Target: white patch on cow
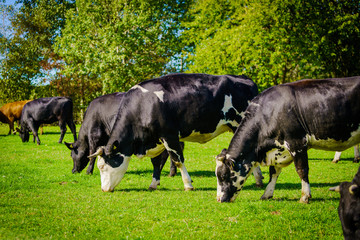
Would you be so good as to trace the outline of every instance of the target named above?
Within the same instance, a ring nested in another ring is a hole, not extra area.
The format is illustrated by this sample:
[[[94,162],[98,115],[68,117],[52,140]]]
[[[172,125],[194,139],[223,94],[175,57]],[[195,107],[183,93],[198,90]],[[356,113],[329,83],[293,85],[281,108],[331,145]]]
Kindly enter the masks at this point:
[[[168,152],[172,152],[176,154],[179,161],[180,161],[181,158],[177,151],[173,149],[171,149],[166,141],[162,139],[161,142],[162,140],[163,144]]]
[[[306,181],[302,180],[302,191],[301,189],[302,195],[300,199],[300,202],[304,203],[308,203],[309,198],[311,198],[311,195],[310,184],[305,182]]]
[[[335,152],[334,158],[332,162],[336,163],[340,160],[342,152]]]
[[[149,188],[154,190],[157,189],[157,186],[160,185],[160,180],[156,180],[155,178],[152,178],[152,182],[150,186],[149,187]]]
[[[217,199],[219,202],[222,197],[223,197],[224,193],[221,188],[220,184],[219,183],[218,176],[217,178]],[[217,177],[218,168],[222,166],[223,166],[224,163],[222,162],[224,161],[216,160],[216,168],[215,173]]]
[[[152,158],[156,157],[157,156],[162,153],[165,149],[165,148],[164,144],[160,143],[162,144],[157,144],[156,147],[152,148],[153,149],[148,149],[146,152],[146,156]]]
[[[237,115],[240,115],[240,113],[233,107],[232,102],[232,96],[225,95],[224,105],[222,109],[222,111],[224,115],[229,112],[230,109],[234,109]]]
[[[278,177],[281,172],[282,169],[280,167],[276,167],[276,174],[273,174],[271,180],[268,184],[263,195],[262,195],[261,199],[269,199],[273,197],[274,189],[275,191],[276,182]]]
[[[194,189],[191,182],[193,182],[192,181],[188,172],[185,166],[185,164],[180,162],[181,157],[180,156],[176,150],[170,148],[168,144],[165,140],[162,140],[163,143],[165,147],[168,152],[172,152],[175,153],[178,159],[178,162],[175,162],[177,168],[179,168],[181,173],[182,178],[184,185],[184,189],[187,190],[192,190]]]
[[[184,164],[185,163],[181,163],[180,166],[178,164],[177,166],[180,170],[182,178],[184,185],[184,189],[187,190],[192,190],[195,188],[192,185],[192,181]]]
[[[309,148],[313,148],[318,149],[330,151],[343,151],[359,143],[360,141],[360,128],[359,128],[351,133],[351,137],[347,140],[343,142],[344,141],[337,141],[333,139],[327,138],[329,139],[321,139],[317,138],[314,134],[310,135],[306,135],[307,145],[308,143]]]
[[[150,91],[146,89],[139,85],[136,85],[131,88],[132,89],[139,89],[144,93],[146,93]]]
[[[162,91],[154,91],[154,94],[159,98],[161,102],[164,102],[163,98],[164,96],[164,92]]]
[[[127,157],[123,155],[121,155],[124,159],[122,164],[118,167],[114,168],[107,164],[103,158],[101,156],[98,158],[97,165],[100,171],[101,179],[101,185],[102,191],[106,192],[110,192],[114,190],[114,189],[121,181],[125,174],[129,164],[131,157]]]
[[[254,105],[252,106],[260,107],[260,104],[256,103],[252,101],[250,101],[249,105]]]
[[[284,140],[284,144],[281,144],[277,141],[275,141],[276,146],[280,147],[272,149],[266,153],[266,161],[261,163],[262,166],[272,166],[285,167],[289,165],[289,164],[293,162],[293,156],[295,156],[295,153],[290,153],[289,151],[289,147],[288,143]],[[280,151],[279,148],[285,149],[283,150],[285,151]]]

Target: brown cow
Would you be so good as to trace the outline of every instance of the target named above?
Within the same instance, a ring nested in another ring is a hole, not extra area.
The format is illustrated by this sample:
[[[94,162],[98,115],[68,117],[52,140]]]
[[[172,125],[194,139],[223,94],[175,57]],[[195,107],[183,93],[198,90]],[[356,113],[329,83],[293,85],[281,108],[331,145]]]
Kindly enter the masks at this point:
[[[8,134],[10,135],[13,130],[14,133],[14,122],[20,120],[22,110],[24,106],[27,102],[31,101],[33,100],[25,100],[23,101],[18,101],[10,103],[8,103],[4,105],[0,108],[0,113],[1,111],[3,115],[5,115],[8,120],[7,122],[1,121],[9,124],[9,127],[10,129]]]

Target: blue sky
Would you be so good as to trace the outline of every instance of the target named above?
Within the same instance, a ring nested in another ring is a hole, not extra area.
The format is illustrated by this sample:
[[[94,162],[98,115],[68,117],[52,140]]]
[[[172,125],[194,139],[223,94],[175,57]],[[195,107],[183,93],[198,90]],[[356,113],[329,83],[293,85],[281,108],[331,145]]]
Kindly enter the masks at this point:
[[[14,4],[16,0],[5,0],[5,3],[6,5],[10,5]]]

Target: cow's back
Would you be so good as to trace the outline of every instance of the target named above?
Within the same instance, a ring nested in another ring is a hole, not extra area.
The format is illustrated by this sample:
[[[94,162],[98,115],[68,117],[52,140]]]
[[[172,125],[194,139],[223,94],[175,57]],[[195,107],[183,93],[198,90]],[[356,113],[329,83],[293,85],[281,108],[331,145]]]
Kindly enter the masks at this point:
[[[0,110],[3,114],[9,118],[9,119],[16,120],[20,119],[23,107],[24,107],[24,105],[33,100],[26,100],[22,101],[19,101],[8,103],[1,107]]]
[[[88,107],[84,115],[84,120],[79,132],[79,140],[84,138],[81,136],[85,135],[91,138],[91,133],[94,131],[99,132],[100,136],[105,134],[109,136],[117,115],[122,97],[124,93],[118,92],[120,93],[115,93],[102,96],[99,97],[90,102]]]
[[[163,124],[162,130],[166,124],[165,132],[171,129],[181,129],[180,135],[185,136],[189,135],[194,130],[201,132],[207,132],[215,129],[221,117],[221,110],[224,106],[224,95],[237,100],[232,102],[235,108],[245,110],[249,102],[257,93],[257,86],[253,81],[244,76],[230,76],[232,75],[217,76],[202,74],[171,74],[163,77],[143,82],[136,86],[127,93],[127,96],[131,96],[131,103],[127,100],[129,107],[133,112],[130,116],[136,117],[141,115],[140,123],[144,126],[150,125]]]
[[[63,117],[67,118],[67,117],[72,119],[73,104],[71,99],[66,97],[49,97],[47,98],[39,98],[25,104],[22,112],[21,121],[26,121],[30,119],[39,123],[52,123],[58,120]]]
[[[303,80],[273,87],[266,90],[252,101],[248,109],[250,113],[243,123],[250,119],[255,125],[260,126],[260,137],[265,139],[277,134],[281,140],[294,138],[305,139],[310,148],[341,151],[346,145],[359,142],[360,134],[358,134],[360,125],[360,77],[314,80]],[[338,144],[344,141],[344,146]]]

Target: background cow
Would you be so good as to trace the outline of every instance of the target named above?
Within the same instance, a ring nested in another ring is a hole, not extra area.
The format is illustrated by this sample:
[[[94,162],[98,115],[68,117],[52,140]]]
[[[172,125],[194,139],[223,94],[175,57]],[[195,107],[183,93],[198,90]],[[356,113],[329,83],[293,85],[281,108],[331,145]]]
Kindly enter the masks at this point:
[[[356,145],[355,147],[354,145],[354,158],[353,162],[356,163],[358,163],[360,161],[359,146],[360,145]],[[334,158],[332,162],[335,163],[339,162],[341,157],[342,152],[336,152],[334,156]]]
[[[8,123],[9,125],[9,136],[13,131],[15,135],[14,126],[14,122],[20,120],[21,115],[23,107],[28,102],[33,100],[25,100],[23,101],[19,101],[8,103],[4,105],[0,108],[0,112],[4,115],[5,115],[8,120],[7,122],[1,121],[4,123]],[[19,122],[18,125],[19,127]]]
[[[340,200],[338,210],[339,217],[342,225],[343,233],[345,239],[348,240],[356,239],[360,239],[360,167],[358,171],[352,181],[353,182],[342,182],[339,186],[329,189],[332,191],[340,192]]]
[[[7,124],[11,125],[10,124],[10,121],[0,110],[0,122]]]
[[[67,147],[71,150],[71,154],[74,164],[72,171],[73,173],[80,172],[89,164],[87,171],[87,174],[92,174],[96,157],[88,158],[88,156],[93,154],[101,146],[105,145],[109,139],[110,133],[113,127],[118,111],[124,93],[119,92],[102,96],[93,100],[89,105],[84,116],[84,120],[79,132],[77,141],[73,143],[65,143]],[[153,176],[153,180],[149,188],[150,190],[156,189],[158,184],[160,181],[160,173],[169,155],[167,151],[165,151],[157,157],[151,159],[154,169]]]
[[[227,131],[235,131],[241,120],[248,103],[258,93],[256,84],[250,79],[244,76],[233,76],[229,75],[217,76],[202,74],[171,74],[159,78],[146,81],[131,88],[123,97],[115,123],[106,147],[100,149],[94,155],[101,155],[97,164],[100,171],[103,191],[111,191],[119,184],[125,173],[132,155],[154,157],[167,150],[181,172],[185,190],[193,190],[191,179],[184,164],[184,159],[181,147],[180,141],[188,141],[204,143]]]
[[[360,143],[360,76],[351,78],[316,80],[305,80],[273,87],[266,90],[255,98],[249,105],[244,118],[231,141],[228,150],[224,150],[217,158],[216,176],[218,180],[217,195],[218,201],[234,201],[254,167],[260,164],[270,166],[270,181],[261,199],[272,198],[277,178],[282,168],[294,162],[296,170],[302,182],[302,195],[300,202],[307,203],[311,196],[308,175],[309,170],[307,150],[311,148],[334,151],[341,151]]]
[[[33,140],[35,143],[35,137],[39,146],[40,140],[38,136],[38,129],[41,124],[47,124],[59,121],[59,125],[61,130],[61,135],[59,141],[61,143],[66,132],[66,124],[68,125],[72,133],[73,133],[74,141],[77,139],[76,134],[76,129],[75,125],[73,121],[73,104],[71,98],[61,97],[51,97],[47,98],[42,98],[34,100],[30,102],[26,103],[23,109],[20,121],[21,129],[16,128],[23,142],[29,141],[29,132],[31,131],[33,134]]]

